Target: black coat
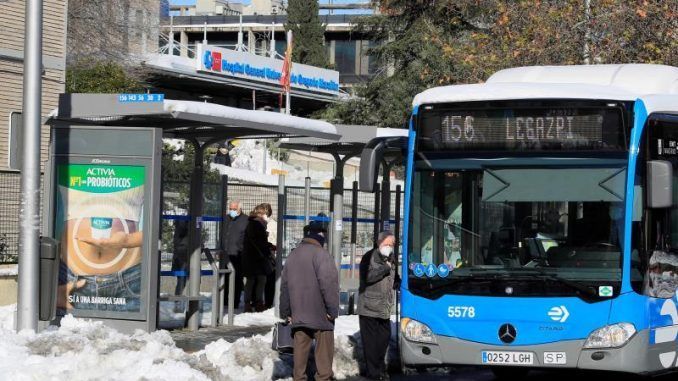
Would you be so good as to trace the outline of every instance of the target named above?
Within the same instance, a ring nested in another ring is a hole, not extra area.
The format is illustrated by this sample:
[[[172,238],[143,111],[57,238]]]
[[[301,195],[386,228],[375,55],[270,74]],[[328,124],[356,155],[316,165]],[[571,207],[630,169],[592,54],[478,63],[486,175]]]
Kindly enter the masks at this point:
[[[232,256],[241,256],[244,250],[245,233],[248,223],[248,216],[241,214],[234,219],[227,215],[226,220],[224,239],[224,249],[227,255]]]
[[[248,223],[245,232],[244,251],[242,257],[242,268],[243,276],[248,277],[255,276],[268,275],[273,272],[273,268],[271,250],[271,246],[268,240],[268,235],[266,229],[266,223],[262,218],[256,217],[249,217]]]

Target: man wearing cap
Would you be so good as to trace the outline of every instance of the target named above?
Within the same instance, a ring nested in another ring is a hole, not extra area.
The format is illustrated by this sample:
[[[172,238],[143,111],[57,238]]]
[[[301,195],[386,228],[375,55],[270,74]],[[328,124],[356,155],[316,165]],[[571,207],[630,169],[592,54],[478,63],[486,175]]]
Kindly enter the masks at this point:
[[[306,235],[297,248],[293,250],[287,259],[282,272],[280,302],[280,317],[292,324],[294,356],[294,366],[293,377],[295,381],[307,380],[306,371],[308,358],[313,340],[315,340],[315,359],[317,370],[314,380],[323,381],[333,379],[332,367],[334,350],[334,322],[338,315],[339,307],[339,284],[338,273],[333,259],[328,251],[324,249],[326,228],[325,224],[314,220],[304,230]]]

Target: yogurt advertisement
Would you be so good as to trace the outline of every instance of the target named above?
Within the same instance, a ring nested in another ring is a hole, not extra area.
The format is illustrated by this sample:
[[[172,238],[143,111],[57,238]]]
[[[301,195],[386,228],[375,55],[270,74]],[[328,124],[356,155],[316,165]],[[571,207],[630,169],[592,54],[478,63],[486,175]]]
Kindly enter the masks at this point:
[[[80,316],[98,315],[102,312],[140,312],[141,267],[143,254],[143,218],[145,170],[142,166],[84,164],[63,164],[57,166],[57,183],[55,237],[61,241],[61,265],[59,277],[59,292],[57,306],[62,313],[73,313]]]

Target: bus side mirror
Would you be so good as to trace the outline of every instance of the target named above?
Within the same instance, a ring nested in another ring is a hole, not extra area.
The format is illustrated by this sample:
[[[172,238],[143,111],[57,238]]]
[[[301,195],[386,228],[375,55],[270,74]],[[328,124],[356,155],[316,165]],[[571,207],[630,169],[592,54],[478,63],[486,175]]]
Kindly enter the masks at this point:
[[[672,195],[673,197],[673,172],[672,165],[669,161],[657,160],[647,161],[647,204],[648,208],[664,208],[671,207],[673,204]]]
[[[368,143],[362,151],[361,155],[359,175],[359,186],[361,191],[366,192],[373,193],[376,187],[379,170],[384,155],[385,143],[383,140],[373,140]]]

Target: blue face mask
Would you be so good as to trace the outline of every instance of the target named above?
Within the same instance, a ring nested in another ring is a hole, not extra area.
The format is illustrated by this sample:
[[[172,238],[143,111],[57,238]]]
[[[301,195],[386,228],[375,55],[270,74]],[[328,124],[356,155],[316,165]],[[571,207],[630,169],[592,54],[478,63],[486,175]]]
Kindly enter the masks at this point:
[[[233,219],[237,218],[239,215],[239,213],[237,211],[233,210],[229,210],[228,215],[229,213],[229,216]]]

